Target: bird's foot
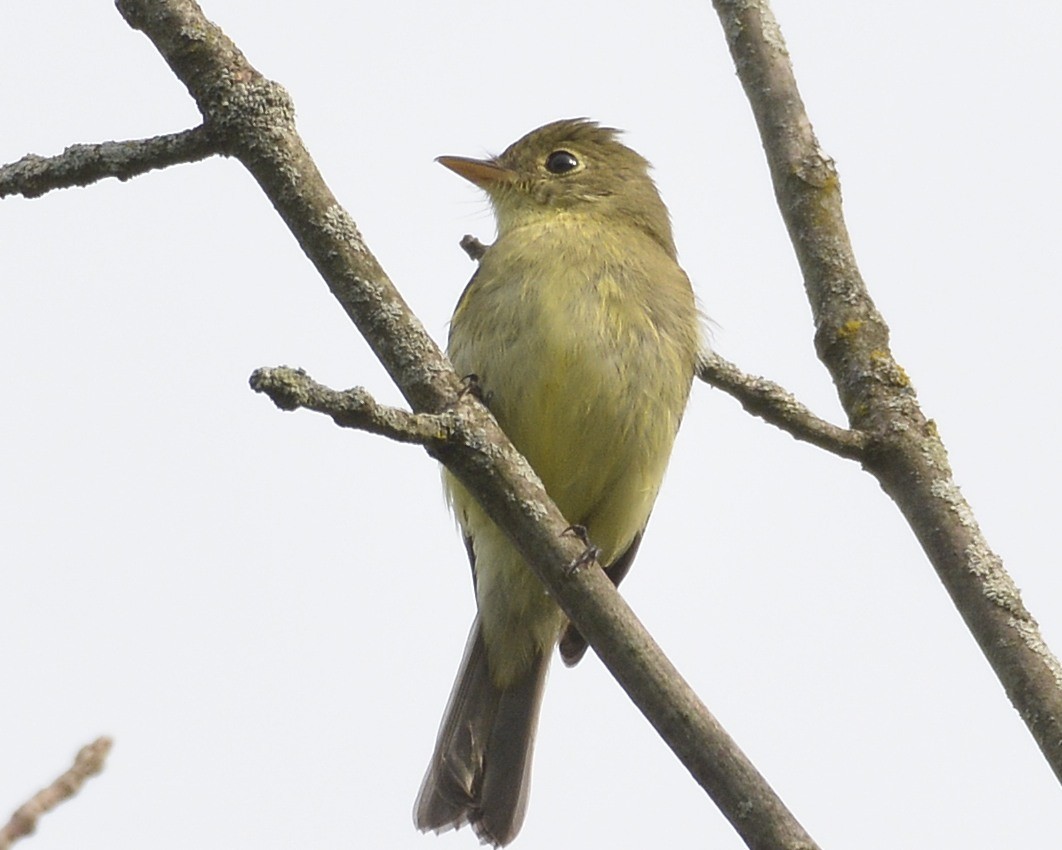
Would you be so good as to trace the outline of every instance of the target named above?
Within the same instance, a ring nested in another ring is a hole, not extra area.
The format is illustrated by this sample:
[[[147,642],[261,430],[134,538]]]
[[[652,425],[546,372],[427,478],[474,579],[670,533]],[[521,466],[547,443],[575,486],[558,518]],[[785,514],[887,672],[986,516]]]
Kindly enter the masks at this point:
[[[566,573],[570,576],[582,568],[598,562],[601,552],[600,548],[591,543],[586,527],[575,523],[564,530],[563,534],[574,536],[584,544],[584,550],[567,566]]]

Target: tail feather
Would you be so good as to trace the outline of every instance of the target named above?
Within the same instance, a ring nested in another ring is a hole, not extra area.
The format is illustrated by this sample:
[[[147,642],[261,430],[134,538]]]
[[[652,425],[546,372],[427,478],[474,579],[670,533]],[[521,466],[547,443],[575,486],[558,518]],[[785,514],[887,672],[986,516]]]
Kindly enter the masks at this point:
[[[549,659],[545,654],[538,655],[526,673],[506,689],[495,686],[489,670],[486,649],[477,619],[472,628],[462,664],[447,706],[430,763],[415,804],[414,819],[419,829],[441,831],[470,823],[482,841],[501,847],[513,840],[522,825],[527,805],[534,737]]]

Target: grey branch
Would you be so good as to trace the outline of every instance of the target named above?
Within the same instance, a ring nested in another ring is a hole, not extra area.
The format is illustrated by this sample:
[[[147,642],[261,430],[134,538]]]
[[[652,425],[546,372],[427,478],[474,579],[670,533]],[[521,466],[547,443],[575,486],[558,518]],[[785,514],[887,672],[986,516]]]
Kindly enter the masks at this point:
[[[225,134],[225,149],[247,167],[407,399],[414,413],[452,414],[454,428],[446,440],[426,446],[475,495],[490,517],[509,533],[514,544],[644,714],[751,847],[810,848],[816,846],[653,641],[600,569],[568,570],[584,546],[564,532],[570,525],[549,499],[537,477],[483,407],[461,389],[461,381],[405,303],[364,242],[353,220],[332,195],[295,130],[291,100],[280,86],[263,78],[218,27],[206,20],[193,0],[117,0],[118,9],[130,25],[144,32],[191,94],[209,126]]]
[[[87,780],[102,771],[105,760],[112,746],[112,739],[101,737],[81,749],[76,756],[73,766],[16,810],[6,825],[0,829],[0,850],[8,850],[15,841],[31,834],[35,831],[39,818],[76,794]]]
[[[817,353],[829,371],[851,425],[867,438],[862,463],[900,508],[965,621],[1058,778],[1062,781],[1062,667],[1043,641],[1037,625],[996,553],[991,550],[955,481],[935,423],[924,416],[908,376],[890,352],[888,328],[869,295],[857,267],[843,217],[839,182],[834,163],[822,152],[802,103],[779,27],[765,1],[713,0],[741,81],[751,105],[763,142],[778,203],[796,252],[815,323]]]
[[[295,130],[294,104],[282,86],[263,77],[216,25],[206,19],[194,0],[117,0],[116,6],[129,25],[145,33],[195,101],[206,125],[212,129],[226,153],[237,158],[251,172],[345,311],[369,343],[415,412],[437,412],[446,408],[460,390],[460,382],[437,346],[411,311],[365,243],[353,219],[333,195]]]
[[[397,408],[378,404],[364,388],[358,387],[343,391],[334,390],[316,382],[302,370],[286,367],[259,368],[250,376],[250,386],[257,392],[264,393],[282,410],[306,409],[329,415],[338,426],[359,429],[401,442],[428,446],[446,440],[453,426],[447,414],[416,414]]]
[[[701,380],[728,393],[738,400],[746,411],[785,431],[797,439],[807,442],[845,458],[861,460],[869,440],[862,432],[842,428],[818,417],[781,386],[764,378],[745,374],[736,365],[710,351],[702,359],[698,373]]]
[[[108,177],[115,177],[123,181],[152,170],[187,162],[198,161],[221,152],[216,136],[203,125],[190,130],[146,139],[70,146],[57,156],[45,157],[29,154],[16,162],[0,167],[0,197],[19,194],[29,198],[37,197],[51,190],[88,185]]]

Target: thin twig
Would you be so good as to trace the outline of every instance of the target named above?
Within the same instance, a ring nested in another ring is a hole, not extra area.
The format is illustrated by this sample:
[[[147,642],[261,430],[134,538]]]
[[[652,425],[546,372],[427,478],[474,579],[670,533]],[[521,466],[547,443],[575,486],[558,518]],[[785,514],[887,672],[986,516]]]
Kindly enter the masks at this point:
[[[39,818],[76,794],[87,780],[102,771],[105,760],[112,746],[112,740],[107,737],[101,737],[79,750],[72,767],[18,808],[4,827],[0,831],[0,850],[8,850],[15,841],[35,832]]]
[[[61,154],[46,158],[31,153],[11,164],[0,166],[0,197],[18,194],[28,198],[38,197],[51,190],[89,185],[108,177],[114,177],[124,181],[149,171],[183,163],[198,161],[222,152],[216,136],[203,125],[186,131],[146,139],[72,145]]]
[[[861,432],[840,427],[818,417],[781,386],[767,379],[745,373],[734,364],[713,352],[703,355],[697,376],[707,383],[726,392],[738,400],[746,411],[785,431],[795,438],[849,459],[861,460],[869,439]]]
[[[364,388],[358,387],[343,391],[334,390],[315,381],[302,370],[286,367],[258,368],[250,377],[250,386],[257,392],[264,393],[282,410],[306,409],[329,415],[338,426],[362,430],[402,442],[428,446],[446,440],[453,429],[452,417],[447,414],[416,414],[397,408],[379,404]]]

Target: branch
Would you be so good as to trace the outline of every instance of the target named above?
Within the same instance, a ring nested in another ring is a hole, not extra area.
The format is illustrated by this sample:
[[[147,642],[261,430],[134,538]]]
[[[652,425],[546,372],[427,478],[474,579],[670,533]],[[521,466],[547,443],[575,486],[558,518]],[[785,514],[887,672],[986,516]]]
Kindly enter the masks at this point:
[[[302,248],[416,412],[439,412],[450,404],[461,385],[444,356],[410,310],[362,238],[354,221],[332,194],[295,129],[293,104],[285,89],[262,76],[216,25],[206,19],[194,0],[116,0],[117,8],[130,26],[145,33],[195,101],[207,125],[220,136],[220,143],[250,171]]]
[[[764,378],[748,375],[734,364],[710,351],[702,359],[697,376],[707,383],[728,393],[738,400],[746,411],[785,431],[795,438],[849,459],[862,460],[868,440],[862,432],[842,428],[819,418],[781,386]]]
[[[403,442],[419,443],[453,470],[473,492],[491,494],[482,504],[490,516],[509,533],[530,564],[590,642],[612,674],[738,831],[751,849],[810,850],[818,849],[759,773],[670,662],[600,568],[571,571],[571,566],[585,552],[583,543],[574,543],[567,523],[545,493],[534,471],[510,444],[485,428],[469,393],[460,397],[452,410],[441,414],[417,414],[379,405],[362,388],[339,392],[316,383],[301,370],[282,368],[256,370],[250,380],[254,390],[266,393],[283,410],[303,408],[326,414],[339,425],[370,431]]]
[[[631,697],[752,848],[815,848],[814,844],[660,650],[600,569],[568,570],[584,546],[563,532],[570,526],[546,494],[534,471],[515,450],[485,408],[461,390],[461,380],[409,309],[363,241],[353,221],[330,192],[295,130],[291,100],[279,86],[262,78],[218,27],[206,20],[193,0],[117,0],[118,9],[130,24],[146,34],[194,98],[207,123],[225,135],[225,148],[249,169],[417,414],[452,412],[453,429],[447,439],[426,447],[474,494],[489,516],[509,534],[515,546]]]
[[[713,0],[764,144],[776,197],[797,255],[816,326],[816,350],[831,375],[851,425],[867,437],[863,464],[900,508],[965,621],[1058,778],[1062,781],[1062,666],[1047,647],[998,555],[990,548],[955,481],[935,424],[924,417],[909,378],[890,352],[888,328],[869,295],[857,267],[843,217],[839,182],[834,164],[820,149],[799,94],[783,39],[766,1]]]
[[[61,155],[46,157],[29,154],[16,162],[0,167],[0,198],[17,194],[30,198],[38,197],[51,190],[88,185],[108,177],[115,177],[123,181],[147,172],[181,163],[198,161],[222,152],[217,139],[204,125],[182,132],[140,140],[69,146]]]
[[[112,746],[112,739],[101,737],[80,750],[76,756],[73,766],[61,775],[50,785],[40,791],[16,810],[9,821],[0,831],[0,850],[8,850],[15,841],[31,834],[35,831],[39,818],[76,794],[87,779],[101,772],[106,758]]]
[[[482,258],[486,251],[488,246],[485,246],[479,239],[472,235],[466,234],[460,242],[460,246],[473,261],[478,261]]]
[[[446,439],[453,427],[446,414],[416,414],[397,408],[378,404],[365,389],[359,387],[344,391],[336,391],[316,382],[302,370],[285,367],[256,369],[250,378],[250,386],[257,392],[266,394],[280,409],[289,411],[302,408],[326,414],[339,426],[363,430],[401,442],[430,446]]]

